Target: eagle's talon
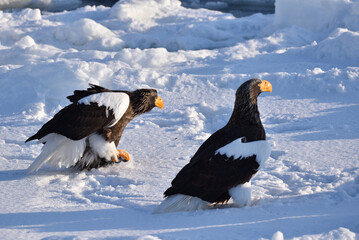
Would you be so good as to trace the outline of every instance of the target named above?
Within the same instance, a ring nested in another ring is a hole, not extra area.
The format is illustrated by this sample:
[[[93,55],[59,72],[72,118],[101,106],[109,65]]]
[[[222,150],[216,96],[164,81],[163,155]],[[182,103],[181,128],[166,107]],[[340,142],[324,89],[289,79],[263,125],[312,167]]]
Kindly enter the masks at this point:
[[[118,148],[118,153],[117,157],[120,158],[121,158],[121,160],[126,162],[130,160],[130,156],[129,153],[124,150],[119,150]]]

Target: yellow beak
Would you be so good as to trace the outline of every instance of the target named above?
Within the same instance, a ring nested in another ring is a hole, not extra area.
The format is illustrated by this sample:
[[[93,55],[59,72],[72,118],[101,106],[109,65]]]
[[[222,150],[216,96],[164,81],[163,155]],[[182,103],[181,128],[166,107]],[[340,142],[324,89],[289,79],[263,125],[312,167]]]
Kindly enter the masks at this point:
[[[155,106],[159,107],[161,110],[163,109],[164,105],[164,103],[161,97],[157,97],[155,101]]]
[[[262,92],[266,91],[268,92],[272,92],[272,86],[270,82],[265,80],[261,80],[263,81],[259,84],[260,89]]]

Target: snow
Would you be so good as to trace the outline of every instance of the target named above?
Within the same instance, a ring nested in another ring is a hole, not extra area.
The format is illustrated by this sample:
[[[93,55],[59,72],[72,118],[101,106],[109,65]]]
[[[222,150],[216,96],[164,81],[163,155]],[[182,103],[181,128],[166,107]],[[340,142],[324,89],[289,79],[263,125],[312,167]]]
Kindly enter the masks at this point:
[[[358,19],[354,16],[358,13],[359,3],[356,1],[351,1],[335,0],[331,1],[319,0],[315,0],[302,4],[302,1],[298,0],[292,0],[288,1],[284,0],[278,0],[275,3],[276,5],[275,24],[285,26],[291,26],[296,25],[310,30],[316,32],[320,32],[344,26],[351,29],[352,28],[358,30]]]
[[[186,9],[174,0],[143,1],[123,0],[111,8],[88,6],[76,10],[51,13],[33,9],[0,12],[0,239],[7,239],[283,239],[358,239],[359,176],[358,161],[359,137],[359,49],[359,1],[342,0],[316,1],[276,0],[276,13],[267,15],[257,14],[242,18],[235,18],[229,14],[201,9]],[[251,78],[259,78],[271,81],[273,93],[262,93],[258,99],[260,113],[272,151],[270,157],[252,181],[252,200],[249,206],[237,208],[231,203],[227,206],[212,209],[164,214],[151,214],[163,199],[163,193],[179,170],[187,163],[203,141],[211,134],[226,124],[232,112],[236,90],[240,84]],[[133,90],[139,88],[156,88],[166,104],[163,110],[156,109],[133,120],[125,130],[119,146],[134,155],[129,162],[87,172],[80,172],[70,169],[64,170],[42,169],[35,175],[27,175],[26,170],[41,151],[41,145],[24,142],[60,109],[70,103],[66,98],[76,89],[86,89],[89,83],[98,84],[110,89]]]
[[[283,233],[279,231],[277,231],[272,237],[271,239],[274,240],[283,240],[284,238]]]

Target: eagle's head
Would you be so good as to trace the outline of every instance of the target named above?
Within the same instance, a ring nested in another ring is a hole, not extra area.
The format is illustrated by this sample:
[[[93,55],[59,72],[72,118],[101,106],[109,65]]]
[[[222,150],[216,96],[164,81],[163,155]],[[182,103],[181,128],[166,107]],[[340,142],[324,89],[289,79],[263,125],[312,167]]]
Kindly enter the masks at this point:
[[[242,84],[237,90],[236,95],[236,100],[239,100],[244,98],[245,97],[251,103],[256,104],[257,102],[257,97],[258,97],[260,93],[265,92],[265,91],[272,92],[272,86],[270,82],[265,80],[257,79],[250,79]]]
[[[260,121],[258,108],[257,103],[257,98],[260,93],[267,91],[272,92],[272,87],[271,83],[265,80],[257,79],[250,79],[242,84],[236,91],[236,97],[234,109],[231,118],[230,122],[238,123],[241,122],[249,122],[255,124],[261,124]]]
[[[154,108],[154,107],[158,107],[162,109],[164,105],[162,98],[158,96],[157,91],[154,89],[139,89],[131,93],[130,97],[133,110],[135,115],[137,115],[142,114],[148,112]]]

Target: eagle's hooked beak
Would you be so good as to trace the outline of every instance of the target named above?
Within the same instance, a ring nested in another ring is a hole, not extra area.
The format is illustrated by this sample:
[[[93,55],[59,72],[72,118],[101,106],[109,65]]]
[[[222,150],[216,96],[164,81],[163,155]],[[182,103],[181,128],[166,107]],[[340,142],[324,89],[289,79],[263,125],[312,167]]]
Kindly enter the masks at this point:
[[[262,81],[259,85],[261,92],[267,91],[268,92],[272,92],[272,86],[270,82],[265,80],[262,80]]]
[[[157,96],[159,97],[156,97],[155,102],[155,106],[159,107],[161,110],[163,109],[164,105],[164,103],[161,97]]]

